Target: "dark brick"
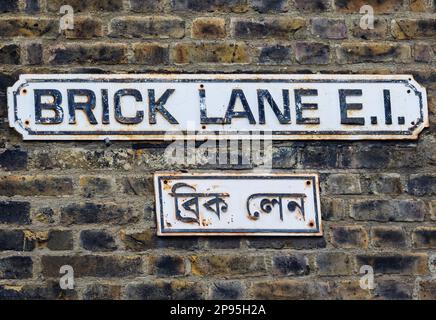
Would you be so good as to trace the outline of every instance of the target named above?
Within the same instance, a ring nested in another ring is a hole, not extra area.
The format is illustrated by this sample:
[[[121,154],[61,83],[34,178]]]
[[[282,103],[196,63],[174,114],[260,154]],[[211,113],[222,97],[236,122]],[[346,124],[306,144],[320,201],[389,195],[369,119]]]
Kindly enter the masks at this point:
[[[124,178],[117,179],[117,183],[121,186],[121,192],[127,195],[149,195],[153,193],[153,179],[150,177],[122,177]]]
[[[185,275],[185,262],[182,256],[177,256],[163,255],[165,256],[151,257],[150,262],[151,267],[150,272],[159,276],[170,276]]]
[[[5,18],[0,18],[0,37],[8,38],[17,37],[28,37],[32,38],[39,37],[49,37],[53,38],[56,37],[58,30],[57,21],[53,19],[49,18],[45,18],[23,17],[7,17]]]
[[[250,238],[248,241],[248,245],[250,248],[261,249],[278,249],[287,248],[300,250],[319,249],[326,247],[326,242],[324,237],[301,237],[273,239],[270,237],[258,237],[254,238]]]
[[[264,63],[282,64],[282,63],[286,64],[291,62],[291,48],[289,47],[284,46],[280,45],[275,45],[271,46],[263,47],[260,50],[259,58],[259,62]]]
[[[237,281],[220,281],[218,282],[214,282],[211,287],[210,292],[211,290],[211,299],[216,300],[235,300],[242,299],[244,296],[245,289],[241,282]]]
[[[365,40],[380,39],[386,39],[388,36],[388,28],[389,30],[388,24],[386,20],[381,18],[374,18],[374,28],[363,29],[360,25],[361,21],[360,17],[357,19],[353,20],[353,26],[351,31],[354,37]]]
[[[31,257],[13,256],[12,257],[0,258],[0,279],[27,279],[32,277],[33,263]]]
[[[48,249],[56,251],[59,250],[72,250],[73,248],[73,236],[71,231],[67,230],[52,230],[49,232],[47,244]]]
[[[215,249],[236,249],[240,248],[240,238],[238,237],[228,237],[224,238],[220,237],[208,237],[208,248]]]
[[[133,209],[129,207],[114,205],[116,204],[78,203],[73,203],[61,208],[61,223],[66,225],[77,224],[103,223],[118,224],[124,224],[136,221],[138,217],[134,216]]]
[[[274,39],[290,39],[297,31],[303,29],[306,24],[305,19],[299,18],[281,17],[279,18],[269,18],[262,21],[257,20],[237,19],[232,20],[232,28],[234,37],[241,39],[261,39],[265,38]]]
[[[167,45],[155,44],[143,43],[135,44],[133,48],[135,61],[137,63],[151,65],[168,64],[169,60],[169,49]],[[128,179],[134,179],[138,181],[140,179],[134,178],[125,178]]]
[[[116,246],[115,240],[110,234],[103,230],[85,230],[81,232],[80,237],[81,245],[84,249],[92,251],[113,251],[117,249],[117,244]]]
[[[157,16],[145,17],[138,17],[130,17],[114,18],[111,22],[111,30],[110,37],[137,38],[180,38],[184,37],[185,31],[185,23],[182,19],[174,17]]]
[[[373,267],[375,273],[380,274],[412,274],[423,275],[429,272],[427,266],[428,258],[426,254],[385,254],[383,255],[356,255],[356,262],[358,267],[365,265],[369,265]]]
[[[24,235],[23,231],[19,230],[0,230],[0,251],[11,250],[18,251],[22,251],[25,249],[24,244]]]
[[[172,5],[175,10],[179,10],[186,11],[184,10],[199,11],[212,11],[233,12],[237,13],[244,12],[248,10],[247,0],[173,0]]]
[[[70,43],[52,46],[48,50],[50,54],[49,63],[56,65],[78,63],[89,63],[112,64],[127,63],[127,46],[123,44],[98,43],[94,44]]]
[[[271,300],[284,300],[307,299],[327,299],[330,295],[330,288],[328,283],[319,281],[297,280],[292,280],[284,279],[282,280],[272,280],[256,282],[250,287],[250,291],[254,298],[254,299]]]
[[[351,217],[357,220],[376,221],[386,222],[389,221],[423,221],[427,210],[425,203],[420,200],[363,200],[352,203]]]
[[[282,256],[277,256],[273,258],[273,273],[276,275],[281,275],[285,276],[296,275],[298,276],[307,275],[310,273],[310,269],[309,264],[307,257],[300,255],[284,255]]]
[[[408,185],[408,193],[414,195],[418,196],[422,196],[429,195],[427,196],[436,195],[436,175],[412,175],[409,180]]]
[[[92,284],[87,286],[84,290],[83,295],[83,299],[88,300],[117,300],[121,298],[121,286],[117,285],[101,284],[95,283],[97,284]]]
[[[41,260],[42,270],[42,274],[47,277],[59,277],[59,270],[62,265],[70,265],[74,270],[74,277],[99,277],[103,278],[118,277],[137,276],[141,274],[142,264],[141,258],[137,256],[100,256],[86,255],[84,256],[42,256]]]
[[[178,64],[197,63],[246,63],[250,61],[248,50],[246,44],[238,42],[219,42],[215,43],[178,43],[173,47],[171,55],[173,62]]]
[[[434,39],[436,36],[436,18],[422,18],[420,19],[396,19],[392,21],[392,26],[391,28],[394,38],[401,40],[408,39],[427,39],[425,38]]]
[[[343,219],[346,206],[345,202],[343,199],[331,198],[322,197],[321,201],[321,205],[322,219],[324,220],[331,221],[335,221]]]
[[[312,28],[312,34],[318,37],[325,39],[347,39],[347,28],[344,19],[340,19],[318,18],[314,18],[311,20]]]
[[[82,176],[79,180],[79,184],[83,190],[81,192],[83,196],[87,198],[91,198],[97,195],[102,195],[112,192],[113,182],[112,178],[104,177],[86,176]]]
[[[331,174],[325,180],[322,184],[324,191],[329,194],[341,194],[345,195],[352,194],[362,194],[359,175],[353,174]]]
[[[432,249],[436,248],[436,227],[432,227],[430,226],[428,227],[420,227],[414,230],[413,234],[414,246],[418,248],[423,248]]]
[[[330,49],[329,45],[321,43],[297,42],[295,52],[297,62],[301,64],[328,64],[330,60]]]
[[[419,295],[420,299],[425,300],[436,300],[436,281],[434,280],[429,280],[425,281],[422,281],[420,284],[420,291]]]
[[[375,297],[380,299],[395,300],[405,300],[412,299],[413,295],[413,289],[414,285],[412,280],[411,283],[406,283],[404,279],[397,279],[395,280],[377,280],[375,290]]]
[[[39,175],[35,176],[6,176],[0,178],[0,195],[9,196],[19,195],[26,196],[34,196],[41,195],[48,196],[67,195],[71,195],[73,191],[73,186],[72,179],[68,177],[45,176]]]
[[[130,5],[133,12],[145,13],[154,12],[162,12],[164,9],[166,1],[164,0],[130,0]]]
[[[43,51],[42,44],[38,43],[31,43],[26,46],[27,54],[27,64],[33,65],[37,65],[42,63],[43,61]]]
[[[401,194],[403,191],[403,187],[400,175],[398,174],[376,174],[372,175],[366,175],[361,178],[362,189],[371,194]]]
[[[80,12],[88,13],[91,11],[109,11],[118,12],[123,9],[123,0],[92,0],[87,1],[79,0],[68,0],[67,4],[74,8],[75,13]],[[47,9],[52,12],[59,12],[60,7],[65,4],[66,4],[65,0],[51,0],[47,2]]]
[[[30,216],[30,202],[8,201],[0,201],[0,224],[14,224],[25,225],[31,223]]]
[[[374,227],[372,230],[372,244],[376,247],[381,247],[383,248],[387,247],[394,248],[404,248],[407,244],[406,239],[406,235],[403,229],[398,227]]]
[[[89,39],[97,37],[103,37],[103,24],[101,20],[95,17],[85,16],[74,16],[74,29],[67,29],[63,30],[64,34],[67,39]]]
[[[272,162],[273,168],[278,169],[285,169],[294,168],[297,166],[298,160],[298,148],[288,147],[281,147],[273,148]]]
[[[28,13],[35,13],[39,11],[40,9],[40,7],[39,0],[25,0],[25,12]]]
[[[359,13],[361,7],[365,5],[369,5],[374,8],[374,13],[388,13],[395,12],[399,10],[403,7],[404,0],[334,0],[335,8],[340,12],[355,13]]]
[[[378,146],[373,146],[358,148],[351,146],[343,149],[341,153],[341,159],[340,163],[341,167],[348,168],[359,168],[370,169],[375,168],[382,169],[388,167],[391,155],[389,151],[382,147]]]
[[[215,255],[211,256],[207,255],[194,255],[190,257],[191,263],[191,270],[192,274],[197,276],[212,275],[219,275],[227,277],[234,275],[250,274],[251,276],[262,275],[266,274],[266,267],[264,257],[260,256],[238,255]]]
[[[0,168],[2,168],[9,171],[16,170],[25,170],[27,169],[28,157],[27,151],[16,149],[14,150],[6,150],[1,153],[0,154]]]
[[[78,298],[76,290],[64,290],[60,288],[58,281],[49,281],[51,282],[40,284],[9,285],[0,285],[0,299],[5,300],[65,300],[76,299]]]
[[[179,280],[168,281],[160,280],[156,281],[136,284],[129,284],[126,289],[126,297],[130,300],[201,300],[204,296],[204,287],[201,283]]]
[[[349,255],[341,252],[326,252],[324,253],[319,253],[316,259],[316,263],[319,275],[326,276],[334,276],[349,275],[352,271],[352,263],[351,259]]]
[[[293,0],[294,3],[297,10],[305,12],[323,12],[328,10],[330,6],[330,1],[328,0],[309,0],[311,1],[305,0]]]
[[[276,12],[285,12],[289,9],[288,8],[287,0],[253,0],[251,1],[253,9],[261,13]]]
[[[411,49],[409,45],[403,44],[383,42],[371,42],[365,43],[361,42],[353,43],[343,43],[337,49],[338,62],[341,64],[346,64],[378,62],[400,62],[404,63],[409,61],[411,57]]]
[[[19,0],[1,0],[0,3],[0,13],[11,12],[15,12],[19,10]]]
[[[357,226],[332,226],[331,229],[332,238],[331,241],[334,246],[340,248],[366,248],[368,245],[368,236],[366,231],[363,227]]]
[[[12,44],[8,44],[0,46],[0,64],[13,64],[15,65],[20,64],[20,49],[18,45]]]
[[[328,168],[332,168],[337,166],[337,148],[328,146],[307,146],[301,153],[301,166],[309,168],[321,168],[323,169]]]

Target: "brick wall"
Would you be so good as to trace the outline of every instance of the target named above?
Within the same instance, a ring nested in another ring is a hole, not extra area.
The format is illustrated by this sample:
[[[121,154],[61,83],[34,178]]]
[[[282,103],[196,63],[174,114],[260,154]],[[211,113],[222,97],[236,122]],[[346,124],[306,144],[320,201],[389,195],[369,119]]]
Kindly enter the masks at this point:
[[[112,299],[175,298],[189,299],[212,298],[318,298],[323,299],[370,298],[436,299],[436,137],[434,127],[436,120],[436,28],[434,0],[175,0],[148,1],[134,0],[0,0],[0,298],[33,298]],[[350,142],[340,141],[274,142],[273,168],[289,172],[320,172],[322,205],[325,235],[319,238],[213,237],[160,238],[156,237],[152,173],[157,170],[194,169],[242,169],[236,165],[215,168],[189,165],[176,167],[164,161],[164,143],[114,142],[108,146],[101,142],[25,142],[6,122],[6,87],[12,85],[21,73],[73,73],[93,73],[198,72],[412,74],[428,91],[431,126],[415,141],[397,141]],[[75,29],[59,32],[59,7],[69,3],[75,10]],[[75,269],[76,285],[74,290],[60,290],[59,285],[59,267],[70,264]],[[374,266],[376,289],[368,291],[359,287],[359,270],[362,265]],[[366,4],[373,5],[376,15],[375,30],[361,30],[359,8]]]

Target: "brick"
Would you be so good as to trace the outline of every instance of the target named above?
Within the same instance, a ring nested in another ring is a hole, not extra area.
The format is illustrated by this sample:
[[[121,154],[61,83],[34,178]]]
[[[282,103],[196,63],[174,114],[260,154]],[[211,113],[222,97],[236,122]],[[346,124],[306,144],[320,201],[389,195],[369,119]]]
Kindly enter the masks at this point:
[[[424,281],[420,282],[419,287],[419,298],[423,300],[435,300],[436,298],[436,281],[434,280],[426,280],[428,281]]]
[[[16,284],[6,285],[0,285],[0,299],[5,300],[53,300],[57,299],[62,300],[69,300],[78,298],[77,292],[74,290],[65,290],[61,289],[59,285],[59,281],[49,281],[48,283],[36,284],[28,284],[20,285]]]
[[[298,11],[307,12],[314,12],[316,13],[321,12],[328,11],[330,7],[330,1],[328,0],[313,0],[309,1],[305,0],[293,0],[294,4],[294,5]]]
[[[103,223],[116,224],[124,224],[137,221],[137,217],[135,216],[132,208],[125,206],[108,203],[104,204],[91,203],[87,202],[88,203],[73,203],[61,208],[61,223],[66,225],[77,224]]]
[[[375,13],[390,13],[398,11],[403,8],[404,0],[334,0],[334,4],[337,11],[347,13],[359,13],[362,6],[367,5],[373,7]]]
[[[40,7],[39,0],[25,0],[25,12],[28,13],[35,13],[40,11]]]
[[[83,295],[83,299],[88,300],[116,300],[121,299],[121,286],[117,285],[105,284],[101,284],[97,283],[95,284],[91,284],[87,286],[84,290]]]
[[[294,168],[297,166],[298,148],[288,147],[276,147],[278,148],[273,148],[272,163],[274,169],[285,169]]]
[[[281,45],[273,45],[271,46],[266,46],[259,49],[259,57],[258,59],[260,63],[283,64],[287,64],[291,63],[292,55],[292,50],[290,47]]]
[[[0,251],[5,251],[9,250],[18,251],[24,251],[25,247],[24,242],[24,235],[23,231],[19,230],[0,230]]]
[[[344,217],[345,213],[346,205],[344,200],[343,199],[331,198],[322,197],[321,201],[321,205],[322,219],[324,220],[331,221],[335,221],[340,220]]]
[[[328,64],[330,60],[330,49],[329,45],[321,43],[299,42],[295,46],[295,54],[297,62],[301,64],[317,64],[321,65]]]
[[[117,248],[114,237],[107,232],[103,230],[83,230],[80,234],[80,239],[81,245],[84,249],[92,251],[110,252],[116,250]]]
[[[429,11],[431,7],[430,1],[426,0],[411,0],[409,6],[411,11],[414,12],[422,12]]]
[[[306,21],[301,18],[279,17],[281,18],[266,18],[262,21],[250,19],[232,19],[231,23],[232,33],[235,38],[242,39],[276,39],[289,40],[298,30],[302,30],[306,25]]]
[[[210,299],[215,300],[238,300],[244,297],[245,288],[243,284],[239,281],[217,281],[212,283],[210,290]]]
[[[56,20],[47,18],[15,17],[7,17],[5,18],[0,18],[0,37],[8,38],[15,37],[41,37],[46,36],[51,37],[55,37],[58,31]]]
[[[6,150],[0,153],[0,168],[4,169],[8,171],[21,170],[25,170],[27,169],[28,157],[27,151],[18,149],[13,149],[15,150]]]
[[[238,42],[234,43],[221,42],[223,43],[180,43],[176,44],[172,51],[172,61],[178,64],[195,63],[245,63],[249,62],[249,56],[246,45]]]
[[[353,20],[353,25],[351,31],[353,37],[365,40],[382,39],[386,39],[388,36],[388,31],[389,27],[387,21],[382,18],[374,18],[374,28],[370,28],[366,29],[360,27],[361,19],[360,18]]]
[[[333,168],[337,166],[338,157],[337,154],[337,148],[328,146],[309,146],[304,148],[304,149],[301,153],[300,162],[303,167],[312,168]],[[297,61],[298,59],[298,53],[297,55]]]
[[[74,0],[69,0],[68,5],[72,6],[75,12],[85,12],[87,13],[91,11],[109,11],[118,12],[123,9],[123,0],[94,0],[90,1]],[[52,12],[59,12],[60,7],[65,4],[65,0],[51,0],[47,2],[47,9]]]
[[[55,214],[53,209],[49,207],[43,207],[37,209],[34,214],[35,220],[43,223],[50,224],[55,222],[54,216]]]
[[[30,214],[30,202],[14,201],[0,201],[0,224],[9,224],[26,225],[31,223]]]
[[[311,21],[312,29],[312,34],[319,38],[328,39],[336,39],[334,40],[343,39],[347,39],[347,28],[345,22],[345,20],[341,19],[335,19],[325,18],[313,18]]]
[[[182,19],[175,17],[158,16],[144,17],[131,17],[115,18],[111,20],[111,30],[109,36],[113,37],[132,38],[180,38],[184,37],[185,31],[185,24]]]
[[[319,281],[301,280],[291,280],[285,279],[283,280],[273,280],[254,282],[250,288],[251,293],[255,299],[270,300],[284,300],[307,299],[325,299],[329,297],[330,287],[328,283]]]
[[[162,277],[171,276],[184,275],[186,271],[185,262],[182,256],[176,256],[164,255],[162,256],[155,256],[151,257],[149,262],[150,264],[150,273]]]
[[[42,256],[41,258],[42,274],[46,277],[59,277],[59,270],[62,265],[70,265],[74,270],[74,277],[99,277],[103,278],[118,277],[137,276],[141,274],[142,266],[141,258],[137,256],[99,256],[91,255],[79,256]]]
[[[433,57],[434,56],[432,47],[426,43],[417,43],[414,45],[413,52],[414,59],[416,62],[429,63],[432,61]]]
[[[318,274],[322,276],[336,276],[347,275],[351,274],[353,266],[352,265],[352,261],[349,255],[341,252],[327,252],[323,253],[319,253],[316,258],[316,263]]]
[[[48,196],[71,195],[73,191],[73,186],[72,179],[68,177],[46,176],[39,175],[29,176],[15,176],[5,176],[0,178],[0,195],[7,196],[13,196],[17,195],[26,196]]]
[[[281,276],[292,276],[290,275],[297,276],[308,275],[310,272],[310,270],[308,258],[302,255],[280,255],[282,256],[277,256],[273,258],[273,274]]]
[[[254,10],[260,12],[260,13],[279,12],[284,12],[288,11],[288,7],[287,0],[251,0],[251,4]]]
[[[71,231],[69,230],[52,230],[48,233],[47,248],[54,251],[67,250],[73,250],[73,235]]]
[[[141,283],[129,284],[126,288],[126,298],[129,300],[198,300],[204,298],[204,287],[201,283],[189,281],[179,280],[168,281],[160,280],[152,281]]]
[[[363,227],[359,226],[332,226],[331,231],[332,237],[331,242],[335,247],[340,248],[366,248],[368,245],[368,236],[366,231]]]
[[[377,280],[374,294],[376,298],[380,299],[393,300],[408,300],[412,299],[413,295],[414,284],[412,280],[411,283],[404,282],[406,281],[402,278],[401,279],[389,280]]]
[[[432,200],[430,203],[430,207],[431,217],[432,220],[436,220],[436,200]]]
[[[379,226],[381,227],[373,227],[371,231],[372,245],[378,248],[403,248],[407,246],[407,237],[404,230],[400,227],[385,227]]]
[[[130,0],[130,5],[131,11],[141,13],[158,12],[162,12],[164,9],[166,0],[155,0],[151,1],[137,0]]]
[[[0,1],[0,13],[12,12],[16,12],[19,11],[19,0],[2,0],[4,1]]]
[[[376,274],[392,274],[423,275],[428,273],[428,268],[427,266],[428,258],[426,254],[387,254],[365,255],[356,255],[356,263],[358,268],[364,265],[368,265],[373,267]]]
[[[403,193],[403,187],[400,174],[375,174],[373,175],[366,175],[361,178],[362,188],[364,190],[370,194],[399,194]]]
[[[153,179],[150,177],[124,177],[116,180],[119,185],[120,185],[122,193],[128,195],[148,195],[153,194],[154,190],[153,183]]]
[[[208,237],[207,241],[208,243],[208,248],[215,249],[235,249],[240,248],[241,244],[241,242],[239,238],[235,237],[224,238],[220,237]]]
[[[351,174],[332,174],[328,176],[326,183],[324,183],[325,189],[324,191],[330,194],[342,194],[346,195],[353,194],[361,194],[362,192],[360,183],[360,179],[359,175]]]
[[[89,39],[97,37],[103,37],[103,24],[101,20],[95,17],[87,16],[74,16],[74,29],[66,29],[62,31],[67,39]]]
[[[12,257],[0,258],[0,279],[27,279],[32,277],[33,263],[31,257],[19,256],[10,256]]]
[[[264,257],[260,256],[250,256],[246,255],[242,256],[238,255],[216,255],[210,256],[204,255],[200,256],[194,255],[190,257],[192,274],[198,276],[211,275],[227,277],[237,275],[249,274],[253,276],[258,275],[262,275],[266,273],[266,267]]]
[[[331,285],[332,289],[332,295],[335,299],[344,300],[358,300],[371,299],[372,295],[370,290],[362,289],[360,286],[359,279],[355,279],[351,280],[339,280],[341,281],[334,280]]]
[[[204,11],[215,12],[213,11],[224,12],[231,12],[238,13],[247,12],[248,8],[247,0],[193,0],[172,0],[172,5],[175,10],[186,11],[184,10],[198,11],[196,12]]]
[[[154,44],[144,43],[140,43],[133,46],[134,54],[134,58],[136,63],[151,65],[168,64],[169,60],[169,49],[168,45]]]
[[[48,61],[51,64],[57,65],[79,63],[90,63],[113,64],[127,63],[127,45],[123,44],[107,43],[95,43],[91,44],[79,43],[68,43],[66,44],[60,44],[48,47],[49,54]]]
[[[136,252],[141,251],[157,248],[179,249],[186,250],[196,250],[199,248],[198,241],[198,237],[167,238],[160,238],[156,236],[156,231],[151,229],[146,230],[138,232],[132,231],[120,230],[120,238],[124,245],[127,250]]]
[[[42,63],[43,61],[43,48],[41,43],[33,42],[35,43],[31,43],[26,46],[27,58],[26,63],[32,65],[37,65]]]
[[[418,248],[421,248],[432,249],[436,248],[436,227],[432,227],[431,226],[427,227],[420,227],[416,228],[413,232],[413,238],[414,246]]]
[[[411,56],[411,50],[409,46],[404,44],[390,43],[384,42],[382,43],[343,43],[337,49],[338,62],[342,64],[353,63],[376,62],[407,62]]]
[[[359,148],[350,146],[342,149],[341,152],[340,167],[347,168],[360,168],[364,169],[381,168],[385,168],[389,166],[390,156],[390,152],[384,148],[377,146],[371,146]]]
[[[418,174],[414,175],[411,175],[409,179],[407,187],[408,191],[406,191],[410,194],[418,196],[426,196],[436,195],[436,174],[426,174],[424,175]]]
[[[191,37],[194,39],[222,39],[226,37],[226,33],[225,20],[222,18],[205,17],[201,17],[193,20],[191,28]]]
[[[420,200],[363,200],[361,201],[353,201],[352,205],[351,216],[355,220],[378,221],[382,222],[393,221],[403,221],[407,222],[416,221],[423,221],[427,210],[424,202]]]
[[[427,38],[431,39],[436,36],[436,18],[423,18],[421,19],[398,19],[392,20],[391,30],[393,37],[400,40],[409,39],[423,39]]]
[[[20,49],[18,45],[12,44],[8,44],[4,45],[0,45],[0,63],[3,64],[9,64],[16,65],[20,63]]]
[[[283,239],[285,238],[273,239],[270,237],[258,237],[254,238],[250,238],[248,241],[248,245],[250,248],[261,249],[279,249],[288,248],[292,249],[301,250],[317,249],[321,249],[326,247],[326,242],[324,237],[298,237]]]
[[[81,176],[79,180],[79,184],[81,188],[81,195],[87,198],[91,198],[97,195],[105,195],[112,192],[114,181],[108,177],[83,176]]]

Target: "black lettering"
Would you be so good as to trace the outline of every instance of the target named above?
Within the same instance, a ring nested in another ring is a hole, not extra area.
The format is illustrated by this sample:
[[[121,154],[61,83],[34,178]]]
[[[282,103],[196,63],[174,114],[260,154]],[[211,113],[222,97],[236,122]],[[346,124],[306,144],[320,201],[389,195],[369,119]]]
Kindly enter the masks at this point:
[[[319,92],[315,89],[295,89],[294,92],[296,108],[296,123],[299,124],[319,124],[320,122],[319,118],[311,118],[303,117],[303,111],[306,110],[315,110],[319,109],[317,104],[302,103],[302,96],[317,96]]]
[[[347,96],[362,96],[362,90],[358,89],[339,89],[340,108],[341,116],[341,124],[356,125],[365,125],[365,119],[361,117],[348,117],[348,110],[361,110],[363,107],[363,105],[359,103],[355,104],[347,104],[346,99]]]
[[[137,124],[143,121],[144,113],[142,110],[137,110],[135,117],[127,117],[123,116],[122,112],[121,103],[121,97],[126,96],[133,96],[137,102],[142,102],[142,95],[138,90],[134,89],[121,89],[116,92],[114,98],[115,119],[120,123],[125,124]]]
[[[283,102],[283,112],[282,114],[276,103],[273,99],[269,91],[262,89],[258,89],[257,92],[258,101],[259,115],[259,124],[265,124],[265,111],[264,100],[266,99],[280,123],[281,124],[286,124],[290,123],[290,119],[289,94],[289,90],[282,90]]]
[[[38,124],[58,124],[63,122],[64,113],[61,106],[62,100],[62,96],[59,90],[52,89],[34,89],[35,111],[35,122]],[[41,96],[49,96],[53,98],[53,102],[49,103],[41,103]],[[55,113],[53,117],[42,117],[42,110],[49,110]]]
[[[67,92],[68,97],[69,119],[69,124],[76,124],[76,119],[75,110],[83,110],[87,117],[90,124],[98,124],[92,112],[95,107],[96,103],[96,99],[95,94],[92,90],[84,89],[68,89]],[[76,102],[75,99],[76,96],[85,96],[88,100],[85,102]]]
[[[391,125],[392,123],[392,115],[391,104],[390,91],[388,90],[383,90],[384,96],[384,100],[385,118],[385,124]]]
[[[178,121],[166,110],[164,106],[167,101],[167,100],[171,94],[176,90],[174,89],[167,89],[163,94],[158,100],[159,101],[155,101],[155,90],[151,89],[148,90],[149,104],[149,123],[152,124],[156,124],[156,112],[160,112],[162,115],[169,123],[174,124],[178,124]]]
[[[248,118],[250,124],[256,124],[256,122],[252,113],[249,106],[245,96],[242,90],[240,89],[233,89],[231,95],[231,96],[227,110],[225,116],[225,122],[226,124],[230,124],[233,118]],[[244,111],[234,111],[236,100],[238,98],[239,98],[243,107]]]
[[[108,91],[107,89],[103,89],[101,90],[102,100],[102,123],[105,124],[109,124],[109,110],[108,95]]]
[[[206,101],[206,97],[205,90],[203,89],[199,89],[200,105],[200,120],[201,124],[222,124],[226,123],[224,118],[214,117],[210,117],[210,119],[207,115]]]

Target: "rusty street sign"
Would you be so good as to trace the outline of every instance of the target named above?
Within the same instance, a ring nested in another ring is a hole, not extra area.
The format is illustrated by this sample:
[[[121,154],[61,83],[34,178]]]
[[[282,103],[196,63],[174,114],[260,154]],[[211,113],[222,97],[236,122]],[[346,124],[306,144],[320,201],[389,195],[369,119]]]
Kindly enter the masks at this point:
[[[28,140],[132,140],[183,139],[205,138],[209,139],[228,138],[241,138],[240,134],[250,132],[269,132],[273,139],[345,139],[350,140],[373,139],[416,139],[421,131],[429,125],[426,92],[410,75],[311,75],[189,74],[167,75],[160,74],[130,75],[51,74],[47,75],[23,75],[8,91],[9,123]],[[217,137],[216,132],[225,133]]]
[[[213,173],[177,173],[161,172],[154,175],[157,215],[158,235],[162,236],[199,235],[243,235],[286,236],[290,235],[305,236],[322,236],[318,178],[317,174],[296,174],[274,173],[269,174]]]

